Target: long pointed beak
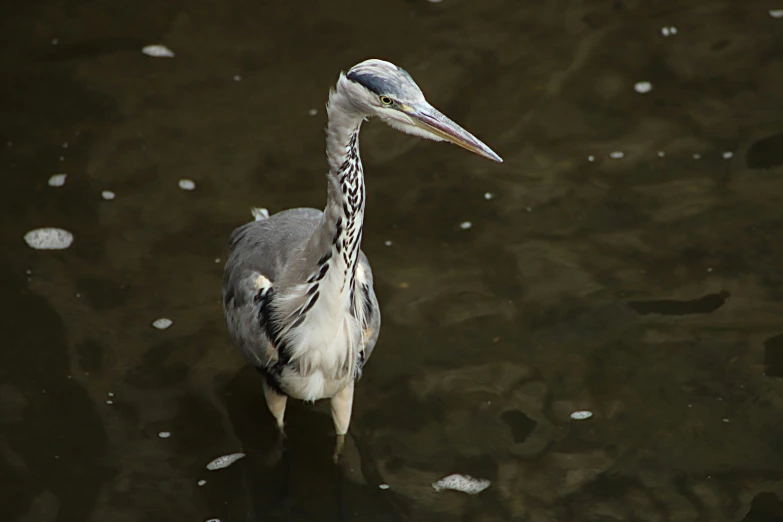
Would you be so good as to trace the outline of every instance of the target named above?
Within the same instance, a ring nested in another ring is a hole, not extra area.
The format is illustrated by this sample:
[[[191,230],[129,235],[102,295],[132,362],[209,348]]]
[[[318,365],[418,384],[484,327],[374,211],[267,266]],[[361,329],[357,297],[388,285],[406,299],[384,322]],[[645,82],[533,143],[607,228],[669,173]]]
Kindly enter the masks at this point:
[[[436,109],[428,104],[421,107],[404,106],[401,110],[412,118],[413,122],[418,126],[444,140],[448,141],[476,154],[499,163],[503,162],[502,158],[493,151],[486,145]]]

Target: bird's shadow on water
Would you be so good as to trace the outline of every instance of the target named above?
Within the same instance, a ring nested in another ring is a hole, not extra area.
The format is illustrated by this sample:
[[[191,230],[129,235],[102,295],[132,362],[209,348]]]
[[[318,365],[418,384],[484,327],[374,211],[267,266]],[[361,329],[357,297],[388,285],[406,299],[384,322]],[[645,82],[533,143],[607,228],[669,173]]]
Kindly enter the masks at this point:
[[[251,368],[244,368],[226,385],[223,396],[229,421],[246,457],[230,468],[216,474],[208,501],[213,512],[231,520],[256,521],[315,521],[372,520],[382,522],[406,519],[403,501],[392,492],[379,490],[372,477],[376,475],[369,450],[361,441],[361,435],[350,434],[341,462],[336,465],[332,460],[335,438],[327,403],[311,405],[289,400],[286,416],[286,436],[281,449],[272,415],[266,410],[259,374]],[[365,484],[365,476],[371,478]]]

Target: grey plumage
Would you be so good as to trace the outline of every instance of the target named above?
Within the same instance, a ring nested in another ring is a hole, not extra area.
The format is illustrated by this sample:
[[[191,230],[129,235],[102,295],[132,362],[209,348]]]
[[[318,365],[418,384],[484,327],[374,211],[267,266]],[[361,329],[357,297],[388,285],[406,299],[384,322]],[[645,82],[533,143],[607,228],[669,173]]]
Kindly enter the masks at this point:
[[[328,102],[327,157],[329,165],[327,203],[324,211],[303,208],[284,211],[271,216],[263,209],[252,209],[255,220],[236,229],[231,235],[223,285],[223,306],[231,338],[249,363],[261,370],[267,404],[282,431],[287,397],[313,401],[329,397],[338,440],[337,454],[350,421],[354,386],[377,341],[381,323],[380,311],[373,287],[373,274],[361,247],[365,202],[365,187],[358,140],[361,123],[368,117],[377,116],[398,130],[430,139],[450,141],[482,156],[501,162],[500,158],[485,145],[429,105],[413,79],[403,69],[382,60],[366,60],[340,76]]]

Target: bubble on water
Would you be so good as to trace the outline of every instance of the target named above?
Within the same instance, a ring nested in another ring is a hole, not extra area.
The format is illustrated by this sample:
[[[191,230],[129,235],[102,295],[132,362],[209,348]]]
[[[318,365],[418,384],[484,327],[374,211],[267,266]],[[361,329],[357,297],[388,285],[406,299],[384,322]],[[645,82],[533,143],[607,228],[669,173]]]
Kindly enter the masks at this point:
[[[105,190],[103,191],[102,191],[101,195],[104,200],[111,200],[115,199],[116,196],[114,192],[106,190]]]
[[[595,160],[595,156],[591,155],[589,155],[587,159],[590,162],[594,162]]]
[[[486,192],[484,195],[484,199],[486,200],[490,200],[494,198],[494,194],[490,193],[491,192]]]
[[[110,397],[114,397],[115,394],[113,392],[109,392],[106,394]]]
[[[166,431],[163,431],[158,433],[159,438],[166,439],[170,437],[171,435],[171,433]]]
[[[388,247],[393,245],[391,244],[393,244],[391,240],[386,240],[384,243],[384,245]]]
[[[458,491],[473,495],[477,494],[486,489],[491,485],[490,481],[485,479],[479,479],[468,475],[452,474],[432,483],[432,487],[436,491],[451,490]]]
[[[201,479],[203,480],[199,480],[197,483],[198,486],[204,486],[207,482],[208,481]]]
[[[210,462],[206,467],[209,470],[217,470],[229,467],[230,466],[237,461],[245,457],[245,453],[235,453],[233,454],[225,455],[217,458]]]
[[[783,9],[770,9],[769,11],[769,15],[774,18],[778,19],[783,18]]]
[[[589,411],[586,410],[582,411],[578,411],[572,412],[569,417],[573,420],[585,420],[591,418],[593,415],[593,413]]]
[[[142,48],[142,53],[149,56],[154,57],[172,58],[175,56],[174,52],[167,47],[163,45],[159,44],[155,44],[151,45],[148,45]]]
[[[470,229],[472,227],[472,223],[469,221],[465,221],[461,223],[460,224],[460,228],[464,230]]]
[[[725,159],[729,159],[733,158],[734,153],[730,151],[726,151],[722,153],[722,157]]]
[[[217,264],[221,262],[221,259],[220,258],[216,258],[215,257],[214,262]]]
[[[60,187],[64,185],[66,181],[67,175],[66,173],[60,173],[51,176],[48,181],[49,186],[56,187]]]
[[[610,152],[609,157],[612,159],[622,159],[624,156],[624,152],[622,151],[612,151],[614,152]]]
[[[697,153],[694,153],[692,156],[694,160],[698,160],[701,159],[701,155]]]
[[[308,112],[310,116],[316,116],[318,114],[318,110],[316,109],[310,109]]]
[[[657,154],[658,157],[661,158],[665,157],[666,153],[663,151],[658,151]]]
[[[113,403],[113,401],[111,400],[107,400],[105,401],[107,405],[112,405]]]
[[[153,321],[152,326],[157,329],[162,330],[169,328],[173,323],[173,321],[167,318],[160,318]]]
[[[387,484],[379,484],[379,489],[386,490],[387,490],[391,487]]]
[[[51,44],[54,45],[58,45],[59,41],[57,38],[55,38],[51,40]]]
[[[652,90],[652,86],[651,82],[647,81],[640,81],[640,82],[635,83],[634,88],[637,93],[642,93],[642,94],[650,92]]]
[[[189,179],[181,179],[178,183],[179,187],[183,190],[193,191],[196,187],[195,182]]]
[[[66,230],[58,228],[47,227],[33,230],[27,233],[24,237],[25,242],[32,248],[39,250],[61,250],[70,247],[74,239],[72,234]]]
[[[233,78],[234,81],[237,82],[241,81],[242,79],[243,78],[239,75],[234,75]]]

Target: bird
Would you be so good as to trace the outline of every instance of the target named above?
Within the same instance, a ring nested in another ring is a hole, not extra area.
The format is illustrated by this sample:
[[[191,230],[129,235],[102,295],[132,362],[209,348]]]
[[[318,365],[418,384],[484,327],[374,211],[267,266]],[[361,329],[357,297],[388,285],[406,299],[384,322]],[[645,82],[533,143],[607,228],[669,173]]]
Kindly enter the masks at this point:
[[[227,326],[233,344],[240,350],[248,364],[260,370],[265,401],[276,422],[279,435],[284,438],[284,418],[288,398],[312,402],[329,398],[336,437],[334,459],[339,459],[351,419],[355,385],[375,347],[380,332],[381,315],[370,264],[361,247],[365,208],[365,181],[359,150],[359,134],[362,122],[374,116],[401,132],[436,141],[447,141],[499,164],[503,160],[490,148],[429,104],[413,79],[403,68],[382,59],[368,59],[340,73],[335,86],[330,91],[327,105],[326,152],[328,167],[326,204],[323,211],[311,208],[294,208],[270,215],[266,209],[252,208],[253,220],[233,230],[228,241],[229,254],[224,269],[222,300]]]

